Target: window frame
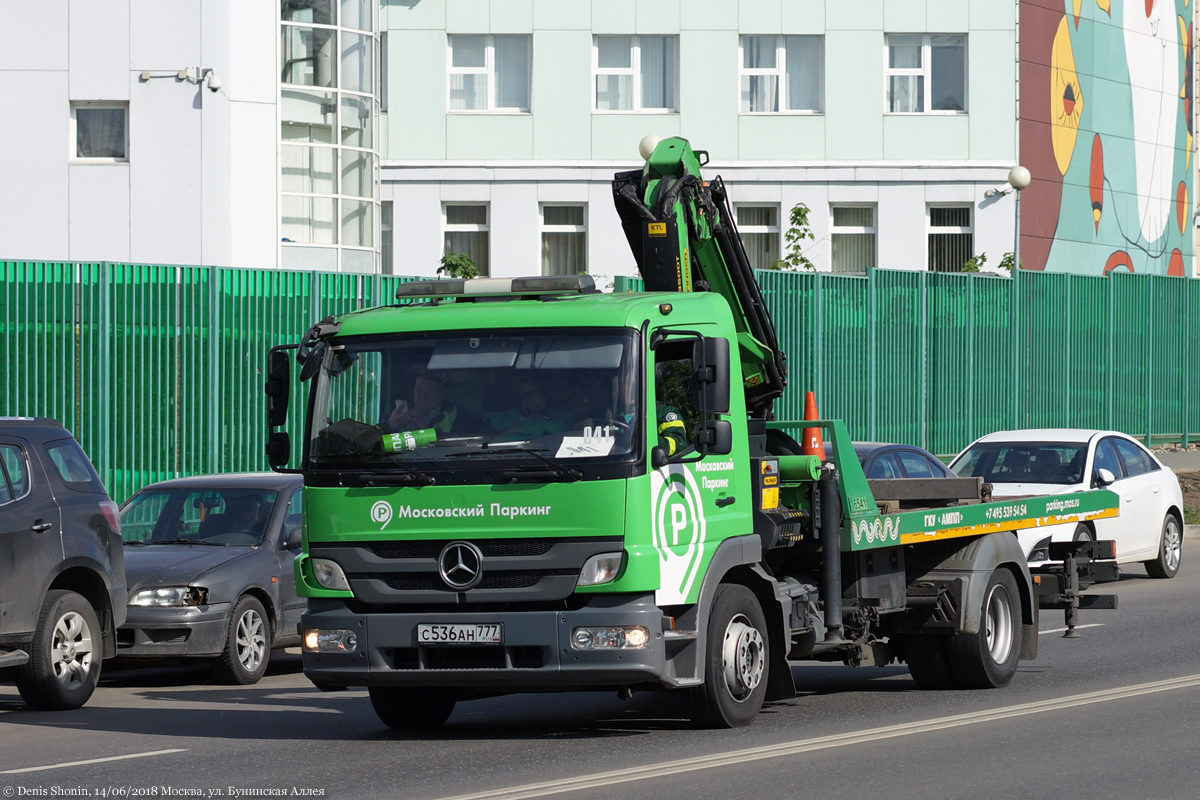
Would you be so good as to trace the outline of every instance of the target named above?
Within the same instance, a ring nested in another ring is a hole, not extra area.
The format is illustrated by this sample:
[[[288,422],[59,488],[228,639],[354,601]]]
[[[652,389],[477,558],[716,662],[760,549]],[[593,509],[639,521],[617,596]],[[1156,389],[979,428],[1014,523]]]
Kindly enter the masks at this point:
[[[491,277],[491,259],[490,255],[492,240],[490,236],[490,224],[491,220],[490,201],[443,201],[441,211],[443,254],[446,255],[445,238],[447,233],[487,233],[487,254],[488,260],[486,272],[481,273],[479,277]],[[447,209],[451,207],[474,207],[481,206],[485,209],[485,222],[481,224],[457,223],[449,223]]]
[[[757,34],[741,33],[738,38],[737,62],[738,66],[738,94],[737,105],[739,115],[756,116],[794,115],[803,116],[813,116],[824,115],[825,89],[825,36],[821,34],[797,34],[793,36],[778,34]],[[786,39],[803,37],[816,39],[818,43],[817,79],[819,88],[817,109],[789,109],[785,108],[789,93],[787,83],[787,54]],[[755,111],[743,110],[741,94],[742,77],[758,75],[776,76],[776,106],[778,110],[772,111]],[[758,37],[775,36],[775,51],[776,55],[774,68],[748,68],[744,66],[744,39],[748,37]]]
[[[943,203],[927,203],[925,214],[926,272],[941,272],[930,267],[931,244],[931,236],[935,234],[969,234],[971,238],[971,252],[969,258],[973,258],[976,254],[974,234],[975,208],[972,203],[966,203],[945,202]],[[965,227],[961,226],[953,226],[933,227],[931,211],[936,208],[967,208],[970,215],[970,225]]]
[[[680,37],[676,35],[596,34],[592,38],[591,66],[592,70],[591,85],[591,108],[593,114],[679,114],[680,68]],[[643,84],[641,68],[641,38],[673,39],[675,43],[674,52],[674,82],[672,87],[673,108],[643,107]],[[633,90],[633,107],[627,110],[598,108],[597,78],[603,75],[627,75],[632,78]],[[599,67],[599,42],[600,38],[630,38],[630,68]]]
[[[775,203],[738,202],[733,204],[733,218],[739,238],[748,235],[769,235],[773,234],[776,236],[774,258],[771,263],[782,259],[783,238],[782,213],[782,204]],[[739,210],[744,209],[761,209],[764,208],[775,210],[775,225],[742,225],[739,219]],[[769,263],[766,268],[770,268]]]
[[[10,499],[0,503],[3,506],[18,502],[31,494],[33,481],[28,455],[22,446],[14,442],[5,441],[0,443],[0,447],[12,448],[16,453],[25,470],[25,491],[18,496],[15,491],[15,485],[4,461],[0,457],[0,482],[5,483],[10,495]]]
[[[872,268],[877,267],[879,262],[878,210],[878,203],[829,202],[829,214],[830,257],[829,268],[831,273],[844,274],[858,274],[858,270],[838,272],[834,267],[833,254],[833,235],[870,235],[874,237]],[[873,226],[836,226],[834,210],[840,208],[871,208]]]
[[[130,152],[130,110],[128,101],[70,101],[68,150],[69,162],[77,164],[128,164]],[[78,155],[77,126],[77,111],[82,108],[96,110],[122,110],[124,114],[124,157],[87,157]]]
[[[967,115],[970,111],[968,34],[964,33],[910,33],[895,32],[885,34],[883,53],[883,114],[890,116],[923,116],[927,115],[956,116]],[[936,36],[953,36],[962,38],[963,56],[963,110],[946,109],[931,109],[932,73],[932,38]],[[925,111],[891,111],[888,97],[890,80],[894,76],[915,76],[922,77],[924,84]],[[894,68],[889,66],[891,42],[893,37],[921,37],[921,68]]]
[[[583,274],[590,274],[588,255],[588,202],[541,202],[539,206],[539,246],[544,247],[545,240],[544,236],[548,233],[583,233]],[[580,208],[582,212],[582,225],[550,225],[545,222],[545,208]],[[545,268],[543,264],[543,275],[548,277]]]
[[[447,76],[446,85],[446,113],[454,115],[469,114],[494,114],[527,115],[532,114],[532,78],[533,68],[532,35],[528,34],[447,34],[446,57]],[[497,82],[495,67],[495,40],[496,36],[515,37],[523,37],[526,41],[526,50],[528,69],[525,76],[526,91],[529,107],[525,108],[496,106]],[[482,74],[487,76],[487,109],[451,109],[452,76],[457,74]],[[483,37],[484,41],[484,67],[453,67],[453,39],[457,36]]]

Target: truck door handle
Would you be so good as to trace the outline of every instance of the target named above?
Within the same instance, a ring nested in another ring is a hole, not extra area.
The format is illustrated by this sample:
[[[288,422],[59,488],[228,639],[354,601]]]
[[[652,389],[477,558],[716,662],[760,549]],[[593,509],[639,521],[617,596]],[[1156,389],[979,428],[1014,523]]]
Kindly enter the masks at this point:
[[[715,502],[716,507],[725,507],[733,504],[737,501],[735,497],[728,497],[726,498],[718,498]]]
[[[41,520],[37,520],[31,527],[34,532],[43,532],[52,528],[52,523]]]

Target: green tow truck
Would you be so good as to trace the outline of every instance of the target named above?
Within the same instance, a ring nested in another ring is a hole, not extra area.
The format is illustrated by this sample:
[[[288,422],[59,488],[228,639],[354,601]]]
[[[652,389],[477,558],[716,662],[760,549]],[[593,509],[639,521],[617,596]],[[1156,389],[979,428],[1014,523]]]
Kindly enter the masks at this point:
[[[724,184],[700,178],[706,155],[674,137],[656,144],[642,169],[615,175],[613,195],[647,292],[600,294],[587,276],[422,281],[400,286],[396,304],[321,320],[297,344],[273,349],[268,358],[268,453],[273,467],[286,471],[293,450],[285,426],[293,356],[309,386],[300,467],[305,480],[304,545],[295,567],[297,589],[309,601],[302,622],[304,673],[322,690],[366,685],[379,719],[396,729],[441,725],[459,701],[511,692],[668,689],[684,691],[696,723],[717,728],[748,724],[767,700],[794,696],[792,660],[840,661],[855,667],[904,661],[922,688],[995,688],[1009,683],[1019,660],[1036,657],[1039,608],[1065,608],[1072,631],[1079,608],[1115,608],[1115,597],[1079,593],[1096,580],[1117,575],[1110,542],[1062,543],[1059,566],[1031,576],[1012,530],[1114,516],[1119,502],[1110,490],[988,503],[989,487],[974,479],[867,481],[839,421],[776,422],[771,407],[786,385],[786,362],[736,231]],[[830,457],[805,455],[789,431],[821,427]]]

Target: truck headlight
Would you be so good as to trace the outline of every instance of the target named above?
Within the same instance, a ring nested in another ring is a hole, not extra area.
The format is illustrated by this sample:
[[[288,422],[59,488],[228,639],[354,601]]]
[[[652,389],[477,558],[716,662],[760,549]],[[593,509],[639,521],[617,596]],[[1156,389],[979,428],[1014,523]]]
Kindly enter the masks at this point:
[[[328,589],[347,591],[351,589],[345,574],[340,565],[329,559],[313,558],[310,562],[314,577],[321,586]]]
[[[577,586],[590,586],[608,583],[616,578],[620,570],[623,559],[623,552],[600,554],[592,557],[584,564],[577,582]]]
[[[128,601],[126,605],[134,607],[181,607],[202,605],[205,601],[207,592],[204,588],[185,586],[170,586],[166,587],[155,587],[138,590]]]
[[[582,627],[573,629],[571,640],[572,647],[579,650],[602,649],[638,649],[646,647],[649,641],[649,630],[641,626],[624,626],[622,627]]]
[[[354,652],[357,645],[357,634],[351,630],[330,630],[308,629],[304,631],[303,646],[306,651],[313,652]]]

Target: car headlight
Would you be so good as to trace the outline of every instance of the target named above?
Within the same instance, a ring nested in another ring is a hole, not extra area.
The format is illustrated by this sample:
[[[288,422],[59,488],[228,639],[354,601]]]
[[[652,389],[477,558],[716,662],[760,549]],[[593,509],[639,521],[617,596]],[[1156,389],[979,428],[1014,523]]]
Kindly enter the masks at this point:
[[[128,600],[128,606],[145,607],[174,607],[197,606],[205,603],[207,591],[199,587],[183,586],[146,588],[138,591]]]
[[[577,586],[590,586],[608,583],[616,579],[622,564],[623,554],[622,552],[600,554],[592,557],[584,564],[577,582]]]
[[[340,565],[330,559],[313,558],[310,562],[314,578],[323,588],[345,591],[352,591],[347,578]]]
[[[1028,563],[1045,561],[1049,560],[1049,547],[1052,537],[1047,536],[1038,541],[1031,550],[1027,559]]]

